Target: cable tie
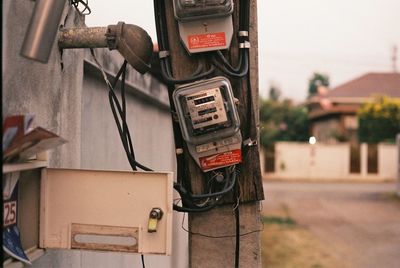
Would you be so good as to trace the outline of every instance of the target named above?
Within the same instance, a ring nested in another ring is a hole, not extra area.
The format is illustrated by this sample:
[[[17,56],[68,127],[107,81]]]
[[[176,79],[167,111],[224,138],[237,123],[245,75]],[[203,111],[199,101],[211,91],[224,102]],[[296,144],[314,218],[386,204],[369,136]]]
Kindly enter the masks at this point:
[[[251,146],[255,146],[259,143],[255,140],[251,140],[253,139],[249,138],[243,141],[243,143],[244,146],[253,147]]]
[[[117,48],[116,41],[116,32],[114,31],[109,27],[107,29],[106,35],[105,33],[108,48],[110,49],[108,50],[113,50]]]
[[[249,32],[247,31],[238,31],[238,36],[241,37],[248,37],[249,36]]]
[[[250,42],[246,41],[245,41],[241,43],[239,43],[239,48],[244,49],[249,49],[251,46]]]
[[[159,57],[160,59],[168,57],[170,54],[170,52],[165,50],[164,51],[160,51],[159,53]]]

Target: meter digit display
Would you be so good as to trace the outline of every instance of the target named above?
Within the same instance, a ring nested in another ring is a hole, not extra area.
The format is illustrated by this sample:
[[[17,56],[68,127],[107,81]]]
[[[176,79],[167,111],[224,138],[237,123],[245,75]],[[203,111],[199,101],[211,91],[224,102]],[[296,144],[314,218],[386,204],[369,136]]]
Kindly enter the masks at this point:
[[[213,96],[208,96],[208,97],[197,99],[194,100],[195,105],[197,105],[197,106],[202,104],[210,102],[215,100],[215,97]]]
[[[227,112],[224,105],[224,101],[221,92],[220,88],[212,88],[210,89],[206,89],[186,97],[186,103],[187,107],[190,117],[192,123],[193,129],[197,130],[216,125],[223,124],[228,121]]]

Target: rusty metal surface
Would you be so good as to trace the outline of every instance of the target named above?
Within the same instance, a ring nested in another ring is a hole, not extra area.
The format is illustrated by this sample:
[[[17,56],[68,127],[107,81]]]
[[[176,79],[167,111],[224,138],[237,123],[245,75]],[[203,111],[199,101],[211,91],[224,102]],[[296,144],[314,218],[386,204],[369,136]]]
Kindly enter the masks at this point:
[[[59,48],[63,49],[68,48],[93,48],[108,47],[106,34],[107,32],[107,27],[84,27],[80,28],[66,28],[59,30],[58,41]]]

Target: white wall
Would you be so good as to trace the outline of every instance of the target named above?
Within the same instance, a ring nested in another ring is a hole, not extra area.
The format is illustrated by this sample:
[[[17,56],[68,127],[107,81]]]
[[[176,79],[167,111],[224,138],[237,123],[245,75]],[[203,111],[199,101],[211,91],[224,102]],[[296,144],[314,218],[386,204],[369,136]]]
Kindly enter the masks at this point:
[[[397,143],[396,141],[397,145],[397,158],[398,156],[397,161],[397,181],[398,179],[397,188],[397,194],[400,198],[400,132],[397,136]]]
[[[310,145],[307,143],[281,142],[275,144],[276,159],[275,160],[275,171],[274,175],[284,178],[339,178],[347,175],[349,168],[349,152],[347,144],[331,145],[326,145],[320,144]]]
[[[387,179],[388,178],[392,179],[396,178],[397,174],[397,167],[398,159],[397,150],[397,146],[392,144],[379,144],[378,147],[378,170],[380,177]]]
[[[265,178],[292,179],[363,179],[379,179],[383,180],[390,179],[395,179],[397,175],[397,168],[398,156],[396,144],[378,144],[378,174],[367,174],[367,144],[361,144],[361,172],[358,174],[350,173],[350,144],[346,143],[336,144],[325,144],[319,143],[312,145],[307,143],[289,142],[277,142],[275,145],[275,173],[263,173]],[[262,155],[259,159],[265,159]],[[262,161],[261,166],[265,166]]]

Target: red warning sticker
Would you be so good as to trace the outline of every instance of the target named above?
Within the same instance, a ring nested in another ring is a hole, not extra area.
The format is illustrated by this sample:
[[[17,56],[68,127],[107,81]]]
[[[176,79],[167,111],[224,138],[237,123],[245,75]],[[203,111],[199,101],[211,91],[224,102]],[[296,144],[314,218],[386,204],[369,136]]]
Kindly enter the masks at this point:
[[[214,33],[195,35],[191,35],[188,37],[189,49],[199,49],[204,48],[217,47],[226,46],[226,37],[224,32],[217,32],[219,33]]]
[[[236,150],[230,151],[205,157],[201,157],[200,160],[200,164],[202,169],[204,170],[208,170],[216,168],[222,167],[239,163],[242,161],[241,151],[242,150],[238,149]]]

